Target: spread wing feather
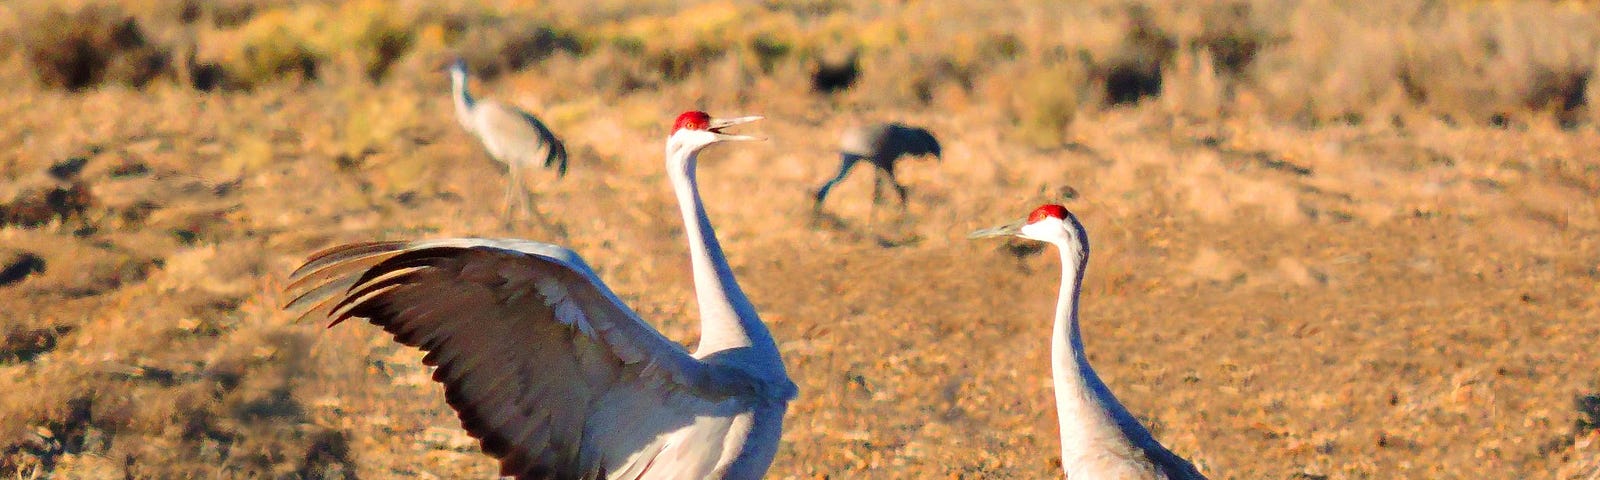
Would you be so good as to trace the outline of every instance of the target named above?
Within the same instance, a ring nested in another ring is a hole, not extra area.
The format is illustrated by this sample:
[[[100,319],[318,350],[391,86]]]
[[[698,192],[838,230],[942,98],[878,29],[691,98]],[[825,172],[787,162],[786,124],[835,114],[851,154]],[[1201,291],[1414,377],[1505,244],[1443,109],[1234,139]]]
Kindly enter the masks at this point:
[[[393,335],[396,341],[427,351],[422,362],[436,367],[432,378],[444,385],[447,402],[456,410],[464,428],[480,441],[483,451],[500,459],[503,474],[526,478],[599,478],[663,468],[656,454],[673,450],[667,444],[700,417],[729,405],[729,387],[712,385],[710,368],[647,324],[617,298],[574,252],[554,245],[518,240],[453,239],[415,242],[382,242],[351,244],[318,252],[291,275],[290,292],[299,292],[288,308],[317,305],[310,311],[326,313],[335,325],[349,318],[364,318]]]

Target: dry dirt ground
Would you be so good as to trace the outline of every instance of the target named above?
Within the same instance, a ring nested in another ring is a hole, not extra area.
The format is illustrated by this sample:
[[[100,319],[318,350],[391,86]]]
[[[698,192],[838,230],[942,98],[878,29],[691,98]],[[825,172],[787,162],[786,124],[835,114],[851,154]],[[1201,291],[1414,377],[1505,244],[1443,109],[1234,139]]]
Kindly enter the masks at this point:
[[[697,325],[684,239],[659,152],[672,116],[685,109],[768,116],[754,128],[767,142],[714,147],[701,161],[702,193],[739,280],[771,326],[799,389],[770,478],[1047,478],[1060,475],[1047,342],[1059,271],[1055,256],[965,239],[966,232],[1023,215],[1043,201],[1062,201],[1084,221],[1094,244],[1081,308],[1089,357],[1107,383],[1164,443],[1214,478],[1597,478],[1600,474],[1600,406],[1578,404],[1600,389],[1600,130],[1587,123],[1564,129],[1542,117],[1501,127],[1406,113],[1393,122],[1312,126],[1251,114],[1200,120],[1169,113],[1157,102],[1083,111],[1059,147],[1026,146],[1010,137],[1011,120],[976,96],[967,107],[861,108],[759,82],[737,101],[694,94],[694,84],[618,98],[542,105],[533,93],[560,87],[531,74],[476,85],[484,94],[563,111],[555,125],[573,150],[572,173],[560,181],[541,171],[530,181],[543,221],[501,222],[501,172],[450,118],[446,76],[436,70],[352,92],[325,82],[267,86],[248,93],[201,93],[168,84],[67,92],[38,86],[15,57],[0,72],[0,202],[46,204],[45,222],[0,225],[0,382],[0,471],[17,478],[484,478],[496,468],[463,433],[414,351],[395,346],[379,329],[353,322],[331,330],[281,309],[284,278],[308,253],[346,241],[464,236],[521,237],[563,244],[584,255],[620,296],[670,337],[692,347]],[[872,120],[897,120],[929,127],[944,143],[945,160],[906,163],[902,179],[913,188],[909,213],[883,208],[869,226],[870,171],[861,169],[832,195],[824,217],[813,219],[807,194],[837,166],[832,144],[841,126]],[[352,110],[374,98],[415,122],[358,156],[339,145]],[[74,156],[85,158],[80,172],[55,179],[47,170]]]

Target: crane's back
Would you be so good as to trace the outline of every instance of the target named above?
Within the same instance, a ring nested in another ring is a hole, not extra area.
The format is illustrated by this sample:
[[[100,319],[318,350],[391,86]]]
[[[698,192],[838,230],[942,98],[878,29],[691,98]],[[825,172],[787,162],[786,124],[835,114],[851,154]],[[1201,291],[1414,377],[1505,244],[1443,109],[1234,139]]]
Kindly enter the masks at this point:
[[[852,154],[870,158],[879,156],[884,153],[885,140],[890,129],[890,124],[884,123],[876,123],[849,128],[843,132],[840,142],[840,153]]]
[[[873,159],[881,163],[893,160],[903,155],[926,155],[941,156],[941,150],[937,141],[930,132],[921,128],[907,126],[896,123],[876,123],[847,129],[841,137],[840,144],[841,153]]]

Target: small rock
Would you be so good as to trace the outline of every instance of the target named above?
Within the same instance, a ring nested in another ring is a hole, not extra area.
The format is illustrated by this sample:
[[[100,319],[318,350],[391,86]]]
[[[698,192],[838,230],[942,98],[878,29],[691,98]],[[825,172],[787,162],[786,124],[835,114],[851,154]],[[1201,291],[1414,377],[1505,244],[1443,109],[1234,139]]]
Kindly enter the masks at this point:
[[[0,286],[7,286],[21,281],[31,275],[45,272],[46,262],[41,256],[28,252],[21,252],[14,255],[9,259],[0,264]]]
[[[141,162],[131,161],[126,161],[110,169],[110,174],[111,178],[121,178],[145,175],[150,171],[149,167],[145,164]]]
[[[80,157],[72,157],[52,165],[47,170],[50,175],[58,180],[67,181],[73,180],[83,169],[88,162],[88,158],[79,156]]]

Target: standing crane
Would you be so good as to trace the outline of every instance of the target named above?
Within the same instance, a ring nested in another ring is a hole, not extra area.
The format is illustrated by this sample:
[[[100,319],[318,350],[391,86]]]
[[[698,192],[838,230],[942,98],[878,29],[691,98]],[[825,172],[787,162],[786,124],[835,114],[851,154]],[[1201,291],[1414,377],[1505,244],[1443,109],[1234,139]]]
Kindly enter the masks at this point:
[[[318,303],[310,312],[325,311],[335,325],[349,318],[363,318],[391,333],[398,342],[427,351],[422,363],[437,367],[431,378],[444,385],[446,402],[456,410],[466,432],[479,439],[484,452],[500,460],[501,474],[523,479],[757,479],[766,472],[778,448],[786,406],[797,395],[772,336],[737,283],[705,213],[696,182],[697,157],[703,148],[720,142],[758,140],[754,137],[724,133],[721,129],[761,119],[755,116],[719,120],[694,110],[678,116],[666,145],[666,162],[685,225],[702,323],[699,345],[692,354],[654,329],[618,298],[576,253],[560,246],[524,240],[466,238],[348,244],[315,253],[291,277],[290,292],[302,292],[288,308]]]
[[[907,207],[907,188],[895,179],[895,165],[902,156],[914,156],[931,155],[942,160],[940,145],[929,131],[896,123],[877,123],[849,128],[842,135],[840,146],[842,161],[838,173],[815,191],[813,209],[819,211],[829,191],[845,178],[858,161],[865,159],[875,167],[876,173],[873,195],[873,209],[884,200],[884,186],[892,186],[897,193],[902,211]]]
[[[1062,256],[1063,272],[1052,341],[1053,380],[1061,438],[1062,466],[1067,478],[1075,479],[1205,479],[1195,467],[1160,444],[1115,397],[1089,364],[1079,330],[1078,301],[1089,252],[1088,234],[1079,220],[1062,205],[1048,204],[1037,208],[1026,218],[1005,225],[973,232],[968,238],[1012,236],[1046,242],[1056,246]]]
[[[568,155],[563,142],[542,122],[532,115],[509,104],[488,99],[474,99],[468,89],[468,71],[464,61],[458,59],[450,65],[453,98],[457,120],[465,130],[478,138],[492,158],[506,165],[508,170],[508,181],[504,198],[508,215],[511,211],[511,203],[514,195],[524,213],[532,213],[530,195],[522,177],[524,170],[540,164],[556,170],[559,178],[565,176],[568,166]]]

